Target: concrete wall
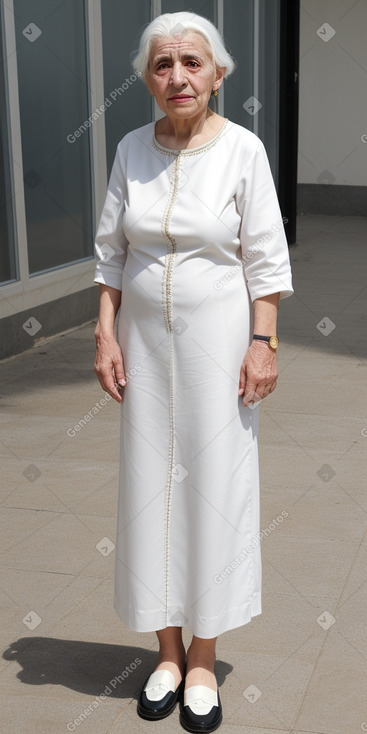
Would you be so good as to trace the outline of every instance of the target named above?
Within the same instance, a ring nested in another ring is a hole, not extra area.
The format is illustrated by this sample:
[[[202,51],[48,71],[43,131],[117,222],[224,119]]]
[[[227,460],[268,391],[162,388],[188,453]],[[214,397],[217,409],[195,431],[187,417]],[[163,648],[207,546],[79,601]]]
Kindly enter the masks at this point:
[[[98,313],[98,295],[99,289],[95,285],[90,288],[38,306],[2,319],[1,320],[0,360],[14,355],[29,349],[38,343],[43,339],[89,321],[96,317]]]
[[[298,181],[302,184],[333,184],[337,186],[364,187],[367,183],[367,0],[301,0],[300,41],[300,89]],[[361,191],[351,189],[349,198],[352,210],[355,194],[360,201]],[[345,210],[348,215],[357,212]]]

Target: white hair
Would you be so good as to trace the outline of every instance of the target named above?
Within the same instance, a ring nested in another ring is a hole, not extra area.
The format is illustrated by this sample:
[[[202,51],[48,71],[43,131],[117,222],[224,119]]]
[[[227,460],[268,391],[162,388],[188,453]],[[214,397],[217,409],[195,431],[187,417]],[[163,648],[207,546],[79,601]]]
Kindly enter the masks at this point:
[[[217,28],[206,18],[194,13],[186,12],[178,12],[162,14],[151,22],[145,29],[141,37],[138,51],[132,62],[135,70],[141,72],[143,79],[148,69],[150,51],[153,40],[160,37],[170,36],[181,33],[186,30],[192,30],[197,32],[204,36],[208,43],[211,50],[214,62],[217,67],[225,67],[226,71],[224,77],[228,76],[235,70],[235,62],[225,48],[224,42]]]

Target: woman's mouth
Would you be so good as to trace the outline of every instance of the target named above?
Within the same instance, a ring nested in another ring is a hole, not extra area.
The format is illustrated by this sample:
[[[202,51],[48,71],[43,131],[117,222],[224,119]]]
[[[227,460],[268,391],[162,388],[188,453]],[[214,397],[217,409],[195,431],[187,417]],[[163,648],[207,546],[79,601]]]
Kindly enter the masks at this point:
[[[169,101],[172,101],[180,103],[186,102],[192,100],[193,98],[192,96],[188,95],[176,94],[178,95],[172,95],[169,99]]]

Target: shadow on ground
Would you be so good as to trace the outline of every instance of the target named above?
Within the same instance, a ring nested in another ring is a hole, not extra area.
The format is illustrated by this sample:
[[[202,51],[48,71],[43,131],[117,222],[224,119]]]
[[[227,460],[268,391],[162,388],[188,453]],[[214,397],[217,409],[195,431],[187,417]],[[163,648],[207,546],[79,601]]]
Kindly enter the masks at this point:
[[[3,653],[3,658],[9,661],[16,661],[23,669],[17,673],[17,678],[27,685],[61,685],[84,694],[98,696],[108,687],[111,692],[106,692],[111,698],[137,698],[144,681],[157,664],[157,652],[137,647],[43,637],[24,637],[11,644]],[[223,684],[227,675],[233,670],[233,666],[217,659],[215,669],[219,687]]]

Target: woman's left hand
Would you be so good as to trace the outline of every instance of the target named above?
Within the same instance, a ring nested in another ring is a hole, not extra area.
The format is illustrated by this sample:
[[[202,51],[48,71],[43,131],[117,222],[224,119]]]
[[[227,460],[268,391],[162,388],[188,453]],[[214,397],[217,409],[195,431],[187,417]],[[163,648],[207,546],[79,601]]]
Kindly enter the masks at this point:
[[[253,340],[243,360],[240,371],[239,388],[239,396],[243,395],[243,405],[249,405],[258,402],[275,390],[278,375],[277,364],[277,357],[276,352],[272,350],[266,342],[256,341]]]

